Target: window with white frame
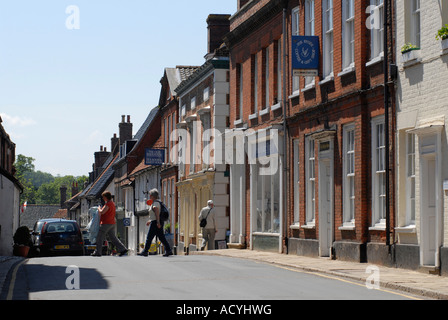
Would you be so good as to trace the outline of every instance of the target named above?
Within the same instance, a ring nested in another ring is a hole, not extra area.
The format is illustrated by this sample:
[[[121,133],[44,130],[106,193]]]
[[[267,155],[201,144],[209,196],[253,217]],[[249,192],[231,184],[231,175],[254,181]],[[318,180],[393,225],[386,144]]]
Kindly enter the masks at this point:
[[[258,56],[256,53],[253,58],[253,68],[254,68],[253,72],[254,76],[253,84],[253,88],[254,100],[253,98],[254,103],[253,108],[253,112],[254,114],[258,112]]]
[[[315,0],[306,0],[305,5],[305,35],[310,36],[314,36],[315,34],[315,15],[314,11],[315,7]],[[305,77],[305,86],[309,86],[313,84],[315,80],[315,77],[309,76],[310,77]]]
[[[307,225],[315,225],[315,207],[316,209],[315,202],[316,192],[315,169],[315,140],[308,138],[306,138],[306,182],[307,180],[306,187],[306,196],[307,194],[306,203],[306,221]]]
[[[238,85],[239,85],[238,102],[238,111],[239,111],[237,120],[238,119],[242,119],[243,111],[243,65],[238,63],[237,68],[239,82]]]
[[[292,31],[291,31],[293,36],[297,36],[301,34],[299,34],[300,28],[300,7],[296,7],[292,9]],[[293,76],[293,93],[294,93],[298,92],[300,88],[299,87],[300,76]]]
[[[268,108],[270,105],[270,88],[269,90],[270,83],[269,79],[270,75],[269,68],[270,52],[269,47],[264,48],[265,56],[265,101],[265,108]]]
[[[411,12],[412,14],[412,21],[411,25],[412,29],[412,40],[411,38],[412,43],[418,47],[420,47],[421,43],[421,31],[420,10],[420,0],[412,0]]]
[[[190,122],[189,126],[189,130],[190,136],[189,134],[190,140],[189,144],[190,150],[190,158],[189,162],[190,168],[190,173],[193,173],[195,169],[194,167],[195,162],[196,148],[196,141],[195,137],[196,133],[195,126],[195,122]]]
[[[277,57],[277,87],[278,91],[277,96],[278,103],[280,103],[282,100],[282,55],[282,51],[281,40],[280,38],[277,42],[278,51],[277,52],[278,56]]]
[[[208,86],[207,88],[204,89],[203,94],[203,101],[206,102],[209,100],[209,94],[210,90]]]
[[[444,25],[448,24],[448,0],[441,0],[442,12],[442,26],[446,26]]]
[[[323,3],[323,23],[324,31],[323,38],[324,36],[323,51],[323,63],[324,61],[323,72],[324,78],[333,75],[333,53],[334,49],[333,32],[333,0],[323,0],[322,5]]]
[[[374,226],[385,227],[386,211],[386,161],[385,156],[386,152],[385,147],[385,128],[384,117],[379,117],[372,120],[372,170],[373,168],[372,177],[372,222]]]
[[[406,136],[406,152],[407,156],[406,161],[406,170],[407,174],[406,191],[407,204],[406,205],[406,221],[407,225],[415,225],[415,215],[416,211],[415,202],[415,192],[416,188],[415,181],[416,176],[415,175],[415,135],[409,132]]]
[[[354,62],[355,40],[355,15],[354,0],[343,0],[343,30],[342,34],[343,40],[343,69],[346,69],[354,67]]]
[[[376,19],[379,21],[375,21],[372,25],[371,32],[371,60],[375,59],[384,55],[384,4],[383,0],[371,0],[371,19]]]
[[[191,100],[191,105],[190,103],[191,110],[197,109],[196,108],[196,97],[193,97]]]
[[[343,178],[343,210],[344,226],[353,226],[355,221],[355,128],[354,124],[344,125],[343,132]]]
[[[298,225],[300,221],[300,199],[299,201],[300,194],[300,158],[299,139],[295,139],[297,140],[294,140],[294,225]]]

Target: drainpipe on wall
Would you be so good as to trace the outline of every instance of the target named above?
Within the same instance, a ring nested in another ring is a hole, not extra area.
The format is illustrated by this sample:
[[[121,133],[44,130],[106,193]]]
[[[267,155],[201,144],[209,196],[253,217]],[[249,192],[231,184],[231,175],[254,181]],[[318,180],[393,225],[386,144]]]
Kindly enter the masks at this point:
[[[286,48],[287,40],[287,27],[286,22],[287,14],[288,0],[283,0],[283,95],[283,139],[284,137],[283,145],[283,179],[284,183],[283,184],[284,188],[283,193],[283,221],[282,225],[283,231],[283,237],[285,241],[286,250],[286,254],[288,254],[288,236],[287,232],[288,216],[288,182],[287,153],[288,149],[287,138],[287,125],[286,121],[287,109],[287,90],[286,86],[287,80],[287,75],[286,71],[287,61],[288,56]]]
[[[388,80],[389,76],[388,69],[389,62],[388,61],[389,50],[388,45],[389,9],[389,0],[384,0],[384,63],[383,67],[384,75],[384,97],[385,119],[385,146],[386,156],[385,154],[386,161],[385,165],[386,175],[386,244],[388,247],[390,253],[391,253],[390,228],[391,221],[390,216],[390,150],[389,109],[389,95]]]

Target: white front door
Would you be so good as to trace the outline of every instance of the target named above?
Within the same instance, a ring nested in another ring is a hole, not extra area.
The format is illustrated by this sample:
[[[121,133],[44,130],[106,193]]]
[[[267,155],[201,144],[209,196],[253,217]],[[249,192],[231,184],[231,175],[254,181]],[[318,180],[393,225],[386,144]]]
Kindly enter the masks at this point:
[[[331,254],[331,248],[333,244],[333,208],[334,204],[333,197],[333,169],[332,165],[333,159],[332,152],[333,154],[333,140],[328,141],[321,141],[319,145],[319,249],[321,257],[329,257]]]
[[[436,264],[437,251],[436,238],[437,240],[436,197],[437,193],[436,188],[436,160],[434,156],[424,156],[422,159],[422,166],[421,179],[422,183],[421,194],[421,232],[422,260],[422,264],[428,266],[435,266]]]

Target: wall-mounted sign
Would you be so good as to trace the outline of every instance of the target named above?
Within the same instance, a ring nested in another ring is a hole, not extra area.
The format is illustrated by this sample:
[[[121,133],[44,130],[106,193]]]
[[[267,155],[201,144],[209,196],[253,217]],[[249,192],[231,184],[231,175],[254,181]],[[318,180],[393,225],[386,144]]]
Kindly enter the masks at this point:
[[[145,165],[161,166],[164,162],[165,164],[165,150],[163,149],[151,149],[147,148],[146,150],[145,148]]]
[[[294,76],[317,76],[319,67],[319,36],[292,36],[292,64],[293,72]]]

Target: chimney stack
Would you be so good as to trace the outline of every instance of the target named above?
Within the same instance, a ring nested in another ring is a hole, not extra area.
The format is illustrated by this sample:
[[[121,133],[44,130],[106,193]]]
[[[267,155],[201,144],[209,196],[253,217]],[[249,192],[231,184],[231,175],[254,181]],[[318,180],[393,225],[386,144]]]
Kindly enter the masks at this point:
[[[111,151],[115,156],[116,154],[119,150],[117,147],[119,142],[119,140],[116,133],[115,133],[113,137],[111,139]]]
[[[77,194],[79,193],[78,183],[77,182],[73,182],[72,187],[72,192],[71,196],[73,197]]]
[[[126,115],[122,115],[122,121],[119,125],[119,144],[121,145],[125,142],[132,139],[133,135],[132,136],[133,126],[130,120],[130,115],[127,116],[127,122],[125,122]]]
[[[210,14],[207,19],[208,29],[208,54],[211,54],[222,45],[224,36],[230,31],[230,20],[231,15],[223,14]]]
[[[65,203],[67,200],[67,187],[64,185],[63,184],[60,188],[60,208],[62,209],[66,209],[65,207]]]

